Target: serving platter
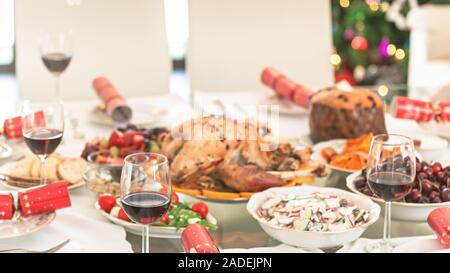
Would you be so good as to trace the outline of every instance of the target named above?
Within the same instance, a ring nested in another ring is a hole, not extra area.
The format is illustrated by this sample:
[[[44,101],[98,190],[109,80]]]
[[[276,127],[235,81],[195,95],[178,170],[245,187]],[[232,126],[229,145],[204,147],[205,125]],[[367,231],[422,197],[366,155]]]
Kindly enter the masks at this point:
[[[11,169],[17,162],[8,162],[0,167],[0,185],[8,189],[19,191],[20,190],[26,189],[29,187],[22,187],[14,185],[9,184],[8,181],[9,178],[7,174],[8,174]],[[81,180],[77,183],[68,185],[68,189],[71,190],[76,189],[82,187],[86,184],[84,180]],[[37,184],[32,186],[38,186],[38,184]]]
[[[128,222],[120,219],[102,210],[98,202],[94,204],[95,209],[104,217],[108,220],[117,225],[124,227],[126,231],[136,235],[142,235],[143,225],[137,224],[132,222]],[[184,228],[181,228],[158,226],[151,225],[149,228],[149,236],[157,238],[180,238],[182,232],[183,232]],[[179,198],[180,198],[180,202],[192,202],[196,200],[191,197],[183,194],[178,194]],[[209,213],[208,218],[213,220],[211,221],[216,221],[214,217]]]

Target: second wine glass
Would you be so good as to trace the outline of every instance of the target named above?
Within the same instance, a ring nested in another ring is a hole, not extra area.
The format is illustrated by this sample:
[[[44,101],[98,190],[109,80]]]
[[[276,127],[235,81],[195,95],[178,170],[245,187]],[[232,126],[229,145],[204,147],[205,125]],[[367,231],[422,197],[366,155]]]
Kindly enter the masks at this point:
[[[55,79],[55,94],[56,98],[60,98],[60,83],[59,85],[60,76],[66,69],[70,63],[73,55],[73,41],[71,32],[67,31],[63,31],[65,32],[48,33],[43,36],[40,43],[40,53],[44,64],[49,71],[54,75]]]
[[[126,156],[124,160],[124,165],[122,169],[121,182],[121,203],[125,212],[132,221],[143,225],[142,242],[142,253],[149,253],[149,226],[160,219],[168,210],[171,202],[172,190],[169,175],[169,167],[167,158],[162,155],[154,153],[137,153]]]
[[[405,136],[393,134],[384,134],[375,136],[372,141],[368,159],[366,173],[368,184],[373,193],[385,201],[385,209],[384,214],[385,218],[384,226],[383,241],[369,245],[365,248],[369,252],[392,252],[394,247],[390,241],[391,213],[391,203],[402,199],[411,191],[415,177],[416,163],[413,140]]]
[[[40,169],[40,174],[41,184],[45,184],[46,181],[45,176],[45,161],[48,156],[54,152],[62,140],[64,129],[64,115],[62,106],[59,101],[40,102],[24,101],[22,108],[22,132],[24,140],[31,152],[38,156],[41,164]]]

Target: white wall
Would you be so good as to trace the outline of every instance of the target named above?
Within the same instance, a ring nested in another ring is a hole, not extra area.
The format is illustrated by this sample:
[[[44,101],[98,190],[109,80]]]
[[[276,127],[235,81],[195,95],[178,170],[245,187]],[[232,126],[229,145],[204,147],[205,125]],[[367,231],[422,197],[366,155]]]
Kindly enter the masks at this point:
[[[54,85],[54,79],[42,63],[39,52],[39,39],[44,32],[50,30],[63,30],[72,29],[74,38],[74,54],[72,62],[62,76],[61,80],[62,97],[67,99],[82,98],[90,98],[95,96],[91,86],[92,79],[98,75],[108,76],[124,95],[131,96],[169,92],[170,64],[164,21],[164,11],[163,0],[81,0],[77,6],[75,0],[15,0],[17,59],[16,70],[21,98],[41,98],[53,95]]]

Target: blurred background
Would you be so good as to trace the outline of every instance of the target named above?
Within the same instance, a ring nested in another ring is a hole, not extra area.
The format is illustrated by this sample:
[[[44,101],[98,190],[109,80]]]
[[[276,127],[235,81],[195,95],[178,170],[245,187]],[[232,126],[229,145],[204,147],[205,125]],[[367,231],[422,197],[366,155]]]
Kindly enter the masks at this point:
[[[330,0],[332,29],[332,50],[329,54],[329,61],[333,67],[335,81],[345,80],[354,85],[372,86],[382,96],[388,98],[397,93],[404,94],[408,92],[411,97],[426,98],[441,93],[448,93],[450,89],[444,89],[450,82],[450,23],[450,0]],[[188,98],[190,87],[185,73],[189,34],[189,0],[164,0],[164,18],[170,56],[172,63],[171,92]],[[0,92],[3,98],[17,97],[17,88],[14,75],[16,71],[15,9],[15,0],[0,0]],[[76,8],[88,0],[59,0],[69,7]],[[304,37],[304,43],[308,43],[309,37]],[[281,6],[284,1],[279,1]]]

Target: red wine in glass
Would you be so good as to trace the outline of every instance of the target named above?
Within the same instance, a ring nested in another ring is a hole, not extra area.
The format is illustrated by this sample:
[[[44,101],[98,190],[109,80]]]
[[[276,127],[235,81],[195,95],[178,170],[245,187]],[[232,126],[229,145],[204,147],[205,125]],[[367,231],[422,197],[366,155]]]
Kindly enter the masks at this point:
[[[370,174],[367,181],[369,186],[373,193],[382,198],[383,200],[388,201],[398,200],[402,198],[408,194],[412,188],[414,180],[411,176],[400,173],[392,172],[375,172]]]
[[[135,222],[143,224],[147,224],[152,223],[156,221],[161,217],[168,211],[170,204],[170,200],[167,196],[157,192],[146,192],[142,192],[130,193],[121,198],[121,202],[124,209],[127,215]]]
[[[55,74],[59,74],[63,72],[68,66],[70,62],[72,57],[69,55],[64,53],[56,52],[50,52],[52,53],[47,53],[43,55],[42,54],[42,59],[45,65],[50,72]]]
[[[48,155],[54,152],[62,140],[63,132],[59,130],[54,129],[42,128],[34,129],[24,134],[24,139],[27,145],[32,152],[37,155]]]

